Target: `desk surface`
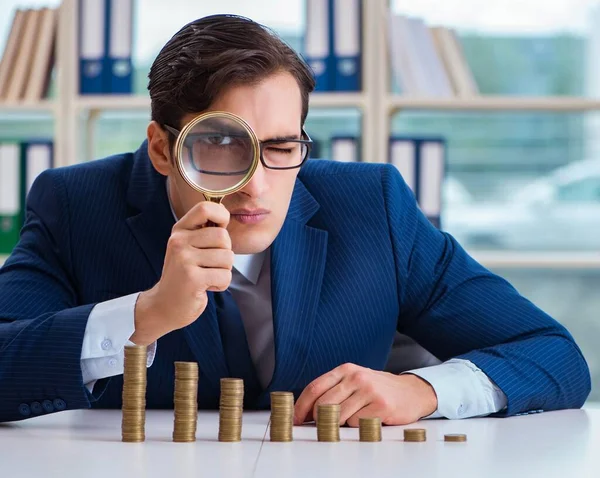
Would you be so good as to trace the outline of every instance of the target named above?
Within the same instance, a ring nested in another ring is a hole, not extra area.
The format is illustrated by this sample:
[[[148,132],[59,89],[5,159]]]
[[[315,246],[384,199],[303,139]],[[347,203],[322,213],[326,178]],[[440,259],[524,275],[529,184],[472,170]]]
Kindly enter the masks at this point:
[[[196,443],[172,443],[173,411],[148,411],[146,419],[146,442],[133,444],[120,442],[120,411],[69,411],[7,424],[0,424],[0,477],[114,478],[139,476],[168,478],[201,477],[362,477],[505,477],[600,477],[600,409],[551,412],[503,419],[483,418],[458,421],[438,420],[423,420],[417,425],[427,429],[427,443],[406,443],[402,441],[404,427],[383,427],[383,443],[359,443],[357,429],[341,428],[341,443],[317,443],[315,425],[295,426],[293,443],[270,443],[268,431],[269,414],[265,412],[245,412],[243,420],[243,441],[239,443],[221,443],[217,441],[218,417],[217,412],[200,412]],[[444,443],[444,433],[467,433],[468,443]]]

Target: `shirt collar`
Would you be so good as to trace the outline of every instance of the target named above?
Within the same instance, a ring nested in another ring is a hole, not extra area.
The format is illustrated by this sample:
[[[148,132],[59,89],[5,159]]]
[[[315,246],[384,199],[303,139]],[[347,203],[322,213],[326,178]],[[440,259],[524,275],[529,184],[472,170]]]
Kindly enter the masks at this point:
[[[234,268],[245,278],[253,284],[256,285],[264,262],[266,251],[254,254],[234,254]],[[171,202],[169,191],[168,180],[165,181],[169,203],[172,214],[176,222],[178,221],[177,215],[176,215]]]

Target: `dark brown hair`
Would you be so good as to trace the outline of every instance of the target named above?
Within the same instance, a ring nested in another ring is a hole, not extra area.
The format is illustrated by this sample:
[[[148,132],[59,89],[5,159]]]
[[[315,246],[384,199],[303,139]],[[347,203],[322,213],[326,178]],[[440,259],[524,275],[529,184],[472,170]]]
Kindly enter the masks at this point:
[[[309,93],[314,90],[315,84],[313,73],[301,57],[270,29],[245,17],[227,14],[204,17],[189,23],[179,30],[163,47],[150,68],[148,87],[151,99],[151,118],[160,124],[180,128],[180,122],[184,115],[205,111],[225,88],[239,84],[257,83],[276,72],[287,71],[295,77],[301,90],[302,104],[301,124],[303,125],[308,112]]]

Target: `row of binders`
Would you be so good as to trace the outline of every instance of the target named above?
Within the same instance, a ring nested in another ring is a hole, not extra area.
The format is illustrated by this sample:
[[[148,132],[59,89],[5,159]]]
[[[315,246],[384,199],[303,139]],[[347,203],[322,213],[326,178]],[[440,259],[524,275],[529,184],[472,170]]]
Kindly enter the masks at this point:
[[[440,228],[440,221],[442,202],[442,190],[446,169],[446,140],[442,137],[422,137],[392,136],[389,141],[389,156],[388,161],[398,169],[406,183],[413,192],[421,210],[436,227]],[[331,136],[331,158],[337,161],[352,162],[361,161],[359,138],[352,136],[340,136]]]
[[[42,99],[47,96],[55,58],[55,47],[57,28],[58,10],[51,8],[19,9],[15,11],[0,64],[0,101],[15,101],[34,102]]]
[[[304,57],[313,71],[316,82],[316,91],[344,91],[348,92],[361,90],[362,64],[361,52],[362,34],[362,4],[363,0],[306,0],[306,27],[303,48]]]
[[[79,30],[78,34],[79,50],[79,92],[84,95],[91,94],[131,94],[133,90],[132,44],[133,40],[133,0],[79,0]]]
[[[479,89],[465,56],[460,40],[453,29],[440,26],[428,27],[422,19],[388,12],[387,31],[388,55],[394,80],[403,95],[440,97],[471,96],[479,94]],[[314,72],[317,91],[361,91],[363,65],[362,42],[363,25],[362,18],[363,0],[306,0],[306,27],[303,46],[305,59]],[[382,23],[382,30],[387,26]]]
[[[479,94],[479,89],[464,54],[463,49],[455,30],[444,27],[430,27],[421,19],[390,13],[388,33],[390,57],[393,77],[402,94],[409,96],[449,97],[456,96],[471,96]]]
[[[42,139],[38,140],[18,141],[0,141],[0,254],[10,254],[19,239],[19,234],[25,218],[25,207],[27,195],[34,181],[41,172],[53,166],[53,145],[52,141]]]

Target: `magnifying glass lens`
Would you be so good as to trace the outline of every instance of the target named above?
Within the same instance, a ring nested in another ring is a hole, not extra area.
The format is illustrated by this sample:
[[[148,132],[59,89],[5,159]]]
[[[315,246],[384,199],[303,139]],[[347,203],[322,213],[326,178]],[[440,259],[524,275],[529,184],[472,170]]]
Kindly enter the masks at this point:
[[[249,132],[243,125],[227,117],[220,117],[209,117],[198,122],[189,130],[184,138],[180,161],[189,179],[201,188],[210,191],[221,191],[235,187],[241,182],[245,180],[253,166],[255,155],[255,145]]]

